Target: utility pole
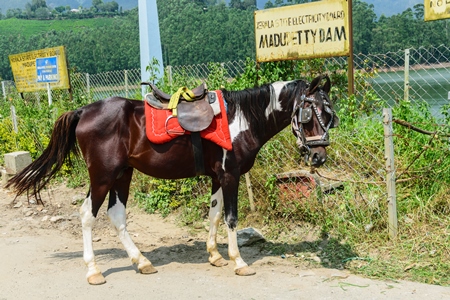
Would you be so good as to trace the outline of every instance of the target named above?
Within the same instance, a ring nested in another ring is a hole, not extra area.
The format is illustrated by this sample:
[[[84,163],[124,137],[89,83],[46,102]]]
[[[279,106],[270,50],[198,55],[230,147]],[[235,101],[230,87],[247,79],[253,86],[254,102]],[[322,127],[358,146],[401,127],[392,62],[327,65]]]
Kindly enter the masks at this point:
[[[160,36],[158,14],[156,0],[138,0],[139,18],[140,49],[141,69],[141,81],[148,81],[150,77],[150,72],[146,71],[147,67],[151,64],[154,57],[159,61],[159,74],[157,74],[158,78],[162,78],[164,73],[163,66],[161,43]],[[142,86],[142,95],[146,95],[147,88],[146,86]]]

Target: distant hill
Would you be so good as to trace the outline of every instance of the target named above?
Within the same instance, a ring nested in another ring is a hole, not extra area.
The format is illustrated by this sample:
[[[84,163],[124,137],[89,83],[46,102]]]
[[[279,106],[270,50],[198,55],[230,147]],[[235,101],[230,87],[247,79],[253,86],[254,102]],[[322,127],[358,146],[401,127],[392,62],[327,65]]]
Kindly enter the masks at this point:
[[[88,7],[92,7],[92,0],[46,0],[47,6],[54,8],[60,6],[65,6],[69,5],[71,8]],[[0,0],[0,8],[2,13],[5,14],[8,9],[20,8],[24,10],[26,3],[31,3],[31,0],[17,0],[13,1],[9,0]],[[123,8],[123,10],[128,10],[134,8],[138,6],[138,0],[114,0],[120,5],[118,6]],[[102,2],[110,2],[113,0],[105,0]]]
[[[401,13],[408,8],[413,8],[415,4],[423,3],[423,0],[404,0],[400,1],[384,0],[365,0],[364,2],[374,5],[374,10],[378,17],[383,14],[388,17],[397,14]],[[91,7],[92,3],[92,0],[46,0],[47,5],[51,7],[64,6],[68,5],[72,8],[85,7]],[[9,0],[0,0],[0,8],[2,13],[5,14],[8,9],[13,8],[25,8],[26,3],[31,2],[31,0],[17,0],[13,1]],[[138,0],[115,0],[124,10],[128,10],[138,6]],[[264,4],[269,0],[257,0],[257,7],[260,9],[264,8]],[[111,2],[108,0],[104,0],[104,2]],[[230,0],[226,0],[227,4]]]

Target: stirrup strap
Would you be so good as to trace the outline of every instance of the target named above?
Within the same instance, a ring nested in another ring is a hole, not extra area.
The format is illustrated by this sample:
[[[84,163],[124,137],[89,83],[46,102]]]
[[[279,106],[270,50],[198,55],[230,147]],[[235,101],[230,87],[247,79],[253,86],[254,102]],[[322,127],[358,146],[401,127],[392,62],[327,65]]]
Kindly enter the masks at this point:
[[[192,101],[196,98],[194,94],[191,90],[186,87],[180,87],[177,92],[172,95],[171,97],[168,105],[168,109],[172,109],[172,114],[175,118],[177,115],[177,110],[176,108],[178,104],[180,98],[182,95],[184,99],[188,101]]]

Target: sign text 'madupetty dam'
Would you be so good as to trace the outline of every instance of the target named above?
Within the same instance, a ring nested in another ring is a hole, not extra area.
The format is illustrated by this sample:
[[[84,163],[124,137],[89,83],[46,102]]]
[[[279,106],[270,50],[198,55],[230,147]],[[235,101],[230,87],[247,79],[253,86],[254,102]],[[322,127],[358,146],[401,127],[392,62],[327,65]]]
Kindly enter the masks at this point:
[[[319,57],[340,56],[348,55],[349,51],[348,10],[348,5],[346,1],[336,0],[329,0],[265,10],[255,12],[255,36],[257,61],[268,61]]]

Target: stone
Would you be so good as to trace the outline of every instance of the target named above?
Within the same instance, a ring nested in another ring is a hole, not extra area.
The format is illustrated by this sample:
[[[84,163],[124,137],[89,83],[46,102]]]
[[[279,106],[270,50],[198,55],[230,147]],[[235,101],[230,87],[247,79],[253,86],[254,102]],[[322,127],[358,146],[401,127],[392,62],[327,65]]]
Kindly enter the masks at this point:
[[[32,162],[30,154],[28,151],[18,151],[16,152],[8,153],[4,155],[5,167],[7,175],[8,174],[14,175],[18,173],[26,167]]]
[[[50,218],[50,221],[54,223],[55,223],[64,219],[62,216],[54,216]]]
[[[255,228],[249,227],[250,228],[246,228],[237,231],[237,238],[238,246],[242,247],[243,246],[250,246],[256,243],[261,241],[265,241],[265,239],[263,235],[257,230]]]

